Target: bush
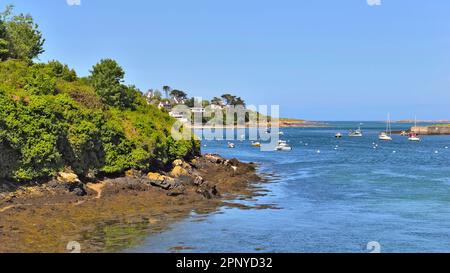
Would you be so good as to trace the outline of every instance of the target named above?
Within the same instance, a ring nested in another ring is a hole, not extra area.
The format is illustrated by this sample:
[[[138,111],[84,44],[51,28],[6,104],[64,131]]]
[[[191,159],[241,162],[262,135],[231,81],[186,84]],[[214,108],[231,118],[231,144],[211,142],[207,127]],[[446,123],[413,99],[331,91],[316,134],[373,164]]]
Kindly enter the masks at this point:
[[[130,169],[147,170],[169,166],[173,160],[180,158],[188,159],[199,152],[199,144],[195,141],[174,141],[169,134],[173,119],[153,106],[147,105],[140,92],[135,87],[127,87],[133,97],[133,108],[124,109],[104,105],[101,98],[84,79],[69,81],[46,65],[29,65],[19,61],[9,60],[0,63],[0,137],[0,179],[9,179],[19,181],[27,181],[52,177],[59,171],[69,168],[82,177],[90,173],[120,174]]]

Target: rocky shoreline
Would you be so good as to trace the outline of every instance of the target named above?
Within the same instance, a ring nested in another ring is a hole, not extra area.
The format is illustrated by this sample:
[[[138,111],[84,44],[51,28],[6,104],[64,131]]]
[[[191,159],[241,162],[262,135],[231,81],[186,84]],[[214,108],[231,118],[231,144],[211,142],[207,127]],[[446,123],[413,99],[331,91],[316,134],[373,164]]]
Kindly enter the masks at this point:
[[[71,173],[60,173],[54,180],[44,183],[19,187],[14,184],[0,183],[0,248],[0,252],[68,252],[67,243],[74,241],[80,244],[82,252],[113,252],[122,250],[137,244],[147,235],[164,230],[173,222],[188,216],[191,212],[202,213],[214,212],[223,205],[228,205],[229,200],[237,198],[250,198],[258,193],[258,183],[265,182],[256,172],[256,165],[252,163],[244,163],[235,159],[227,160],[217,155],[207,154],[187,162],[175,160],[171,171],[145,174],[137,171],[128,171],[124,177],[107,178],[97,181],[80,181],[77,176]]]

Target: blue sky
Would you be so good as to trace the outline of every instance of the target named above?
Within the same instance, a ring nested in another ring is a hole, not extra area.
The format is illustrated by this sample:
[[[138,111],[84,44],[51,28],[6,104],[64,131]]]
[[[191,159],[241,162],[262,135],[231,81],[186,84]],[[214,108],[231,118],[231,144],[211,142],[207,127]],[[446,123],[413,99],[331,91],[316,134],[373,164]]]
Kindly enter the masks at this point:
[[[69,6],[65,0],[0,0],[2,5],[14,4],[18,12],[32,13],[46,37],[45,51],[40,60],[59,59],[76,69],[79,75],[87,75],[90,68],[101,58],[114,58],[126,69],[126,83],[135,84],[141,89],[158,88],[166,84],[194,95],[208,98],[228,92],[240,95],[250,104],[279,104],[282,116],[321,120],[384,120],[388,111],[394,119],[413,119],[415,114],[420,119],[450,119],[450,0],[381,0],[381,5],[371,6],[364,0],[281,0],[277,1],[253,0],[166,0],[162,1],[140,0],[81,0],[81,5]]]

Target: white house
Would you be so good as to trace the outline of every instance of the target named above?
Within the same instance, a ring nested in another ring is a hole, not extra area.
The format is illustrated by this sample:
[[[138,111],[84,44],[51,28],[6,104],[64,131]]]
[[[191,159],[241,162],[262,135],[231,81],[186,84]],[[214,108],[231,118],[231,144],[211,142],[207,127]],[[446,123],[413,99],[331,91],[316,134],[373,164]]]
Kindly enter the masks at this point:
[[[168,102],[160,102],[158,106],[159,109],[163,109],[163,108],[169,111],[172,109],[172,105]]]
[[[205,113],[206,109],[205,111],[205,108],[201,107],[194,107],[189,109],[192,111],[190,112],[195,113]]]
[[[170,114],[169,115],[174,118],[183,123],[188,123],[188,119],[186,118],[184,114],[172,111],[168,113]]]

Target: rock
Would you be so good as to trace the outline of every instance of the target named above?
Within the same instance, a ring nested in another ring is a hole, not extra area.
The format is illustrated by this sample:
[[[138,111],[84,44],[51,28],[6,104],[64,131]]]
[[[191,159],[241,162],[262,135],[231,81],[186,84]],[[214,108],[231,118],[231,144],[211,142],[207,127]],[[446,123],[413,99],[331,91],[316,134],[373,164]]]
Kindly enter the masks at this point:
[[[212,199],[212,198],[220,196],[215,184],[210,183],[206,182],[204,182],[198,187],[197,192],[207,199]]]
[[[66,181],[63,181],[63,177],[59,175],[59,179],[50,181],[47,185],[49,187],[53,189],[67,191],[74,194],[78,196],[83,196],[87,195],[87,192],[85,184],[78,180],[71,179],[75,177],[71,176],[65,176]]]
[[[219,196],[219,193],[215,185],[206,185],[197,189],[197,193],[201,194],[204,198],[209,199],[211,199],[215,197]]]
[[[236,167],[240,165],[241,163],[240,161],[235,158],[228,160],[228,164],[231,166],[236,166]]]
[[[166,176],[156,173],[149,173],[146,177],[150,180],[150,184],[153,186],[159,187],[164,189],[167,190],[171,189],[179,185],[176,180],[170,177]]]
[[[171,176],[176,177],[184,176],[188,176],[189,174],[189,170],[186,170],[188,169],[181,167],[183,166],[175,166],[171,172]]]
[[[185,187],[181,185],[174,188],[175,189],[169,190],[171,191],[167,193],[168,196],[175,197],[181,195],[183,195],[185,192]]]
[[[126,177],[135,178],[139,177],[140,174],[139,171],[131,169],[132,170],[127,170],[125,173],[125,175]]]
[[[169,182],[163,181],[158,181],[154,180],[156,181],[152,181],[149,183],[153,186],[159,187],[165,190],[169,190],[171,188],[171,184]]]
[[[57,181],[64,183],[79,183],[80,181],[78,177],[75,173],[69,172],[59,172],[57,176]]]
[[[200,176],[196,176],[194,180],[194,185],[199,186],[201,186],[204,182],[204,178]]]
[[[174,167],[179,166],[183,166],[183,162],[184,163],[182,160],[178,159],[174,161],[172,165]]]
[[[158,173],[153,173],[151,172],[147,174],[147,178],[153,181],[158,181],[163,182],[165,179],[166,178],[162,175]]]
[[[118,178],[111,180],[110,181],[114,184],[112,185],[118,186],[122,188],[122,190],[144,191],[148,190],[148,186],[145,182],[140,180],[133,177],[121,177],[123,178]]]
[[[219,164],[223,164],[225,161],[226,160],[218,155],[212,154],[206,154],[204,157],[204,158],[212,163]]]

